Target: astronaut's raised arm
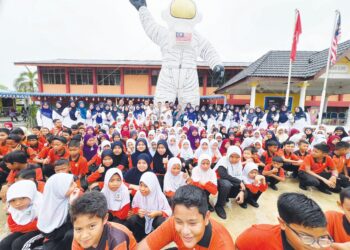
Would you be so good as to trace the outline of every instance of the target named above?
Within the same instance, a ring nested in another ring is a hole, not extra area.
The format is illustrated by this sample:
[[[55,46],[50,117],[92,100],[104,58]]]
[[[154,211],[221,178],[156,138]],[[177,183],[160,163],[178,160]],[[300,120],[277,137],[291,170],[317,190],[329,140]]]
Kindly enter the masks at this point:
[[[195,32],[195,36],[197,40],[198,38],[199,50],[199,55],[203,60],[207,62],[211,69],[215,69],[213,68],[217,65],[222,65],[222,63],[219,55],[215,49],[209,41],[200,35],[199,36],[198,32]]]
[[[158,24],[154,19],[147,7],[143,6],[139,10],[140,19],[143,27],[148,37],[155,43],[160,46],[162,42],[166,41],[168,32],[166,28]]]

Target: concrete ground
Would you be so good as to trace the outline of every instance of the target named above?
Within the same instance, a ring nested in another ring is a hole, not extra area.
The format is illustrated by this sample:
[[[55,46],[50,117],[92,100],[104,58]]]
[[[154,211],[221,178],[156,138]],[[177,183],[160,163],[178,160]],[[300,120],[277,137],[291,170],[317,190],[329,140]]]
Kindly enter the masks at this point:
[[[298,183],[294,180],[288,179],[285,183],[278,184],[279,190],[277,191],[270,189],[263,193],[258,202],[261,206],[259,208],[255,208],[249,205],[247,209],[243,209],[231,200],[226,206],[225,209],[227,213],[227,219],[223,220],[218,217],[214,211],[211,216],[224,225],[229,231],[234,239],[244,230],[254,224],[266,223],[271,224],[278,224],[277,217],[278,215],[277,210],[277,200],[279,195],[285,192],[298,192],[303,193],[313,199],[322,207],[323,211],[332,210],[338,210],[336,203],[339,195],[337,194],[327,195],[313,189],[306,191],[300,190],[298,187]],[[0,216],[0,238],[7,234],[8,230],[6,224],[6,217],[4,207],[1,203]]]

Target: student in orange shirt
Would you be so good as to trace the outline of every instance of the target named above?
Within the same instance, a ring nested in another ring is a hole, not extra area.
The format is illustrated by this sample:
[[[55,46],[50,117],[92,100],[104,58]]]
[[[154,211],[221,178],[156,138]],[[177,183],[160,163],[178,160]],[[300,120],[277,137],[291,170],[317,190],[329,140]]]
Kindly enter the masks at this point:
[[[328,211],[325,213],[327,220],[327,227],[328,231],[334,240],[335,243],[332,245],[333,249],[350,249],[350,187],[343,189],[340,193],[340,199],[337,203],[339,207],[343,212],[343,213],[338,212],[334,211]]]
[[[274,156],[278,156],[277,153],[279,145],[276,141],[272,140],[269,140],[266,145],[266,151],[262,153],[261,160],[265,165],[270,164],[272,163],[272,159]]]
[[[6,141],[10,133],[10,131],[6,128],[0,128],[0,159],[2,159],[4,155],[6,155],[8,151],[8,149],[6,145]]]
[[[67,141],[68,144],[71,140],[73,135],[72,134],[72,130],[70,128],[66,128],[62,130],[61,134],[62,138],[63,136]]]
[[[147,236],[142,242],[140,242],[137,249],[141,250],[162,249],[172,242],[174,242],[179,250],[185,250],[190,249],[203,250],[234,249],[234,244],[232,238],[226,228],[214,220],[210,218],[210,212],[208,211],[208,207],[206,195],[200,188],[190,185],[179,187],[176,192],[173,199],[173,215],[154,231]]]
[[[28,161],[29,163],[33,162],[33,160],[36,154],[35,154],[34,150],[29,147],[26,146],[21,143],[22,139],[22,138],[20,135],[16,134],[10,134],[6,140],[6,147],[8,148],[8,152],[13,152],[11,151],[19,150],[25,152],[28,157]]]
[[[69,155],[70,170],[73,175],[79,178],[86,175],[88,172],[88,163],[86,159],[81,154],[80,145],[80,141],[75,140],[71,140],[68,145]]]
[[[93,191],[83,195],[73,202],[70,209],[70,215],[74,231],[74,236],[71,248],[73,250],[95,249],[112,250],[135,250],[137,244],[135,239],[131,232],[124,226],[118,223],[108,222],[108,211],[106,198],[100,192]]]
[[[280,181],[284,182],[285,180],[285,173],[283,167],[282,167],[284,162],[282,158],[278,156],[274,157],[273,157],[271,165],[266,165],[263,172],[263,175],[266,176],[266,180],[269,184],[270,188],[271,188],[276,191],[278,190],[277,186],[276,186]]]
[[[293,153],[299,157],[299,159],[304,160],[307,155],[309,155],[308,149],[309,151],[309,145],[308,141],[304,140],[300,140],[298,144],[298,147],[299,149]]]
[[[37,135],[31,134],[33,135],[28,135],[27,138],[27,146],[34,150],[35,153],[37,154],[41,153],[40,152],[43,148],[43,144],[40,142],[39,141]]]
[[[52,148],[48,153],[48,154],[47,158],[43,161],[43,171],[45,176],[49,177],[54,174],[53,164],[58,160],[63,158],[64,159],[68,159],[69,157],[69,152],[66,146],[67,142],[65,138],[61,136],[55,136],[52,142]]]
[[[350,143],[343,141],[339,141],[335,146],[335,148],[333,152],[333,156],[332,158],[335,164],[335,166],[338,172],[338,181],[340,186],[345,188],[350,186],[350,179],[348,171],[348,168],[349,160],[346,159],[346,156],[349,151],[350,147]]]
[[[310,250],[315,249],[331,249],[332,239],[327,230],[327,224],[325,216],[322,210],[313,200],[302,194],[294,193],[284,193],[279,198],[277,203],[279,216],[278,218],[279,224],[275,225],[261,224],[252,226],[239,235],[236,241],[236,250],[271,250],[294,249],[306,249]]]
[[[283,169],[286,171],[291,171],[293,172],[292,176],[293,178],[297,178],[298,177],[298,173],[299,165],[301,165],[303,161],[299,159],[299,157],[298,156],[294,154],[294,151],[295,145],[293,141],[286,141],[283,146],[283,150],[282,148],[278,153],[278,154],[283,160]]]
[[[299,176],[300,182],[299,187],[305,191],[307,186],[313,186],[317,188],[322,192],[326,194],[331,194],[331,191],[336,192],[340,192],[340,186],[337,180],[338,176],[338,172],[335,166],[334,162],[329,155],[329,147],[325,144],[322,143],[314,145],[311,155],[306,156],[303,163],[299,169]]]

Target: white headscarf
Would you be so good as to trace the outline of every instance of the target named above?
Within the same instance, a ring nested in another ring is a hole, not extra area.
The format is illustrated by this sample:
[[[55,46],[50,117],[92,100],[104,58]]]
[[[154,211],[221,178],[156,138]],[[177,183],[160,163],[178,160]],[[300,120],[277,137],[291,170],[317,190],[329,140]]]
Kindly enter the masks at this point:
[[[212,156],[216,155],[215,154],[219,157],[217,158],[222,158],[221,152],[220,152],[219,148],[219,144],[217,140],[216,139],[212,139],[210,142],[209,147],[211,157]],[[218,146],[215,151],[216,152],[213,152],[212,147],[215,144],[215,142]]]
[[[160,211],[165,212],[168,216],[172,216],[172,211],[166,198],[162,191],[157,177],[154,173],[150,172],[145,172],[141,177],[140,182],[144,183],[148,187],[150,192],[147,196],[143,196],[140,191],[137,191],[132,202],[132,208],[140,208],[145,210],[148,212],[156,211]],[[146,215],[145,218],[146,221],[145,226],[145,233],[148,234],[153,230],[152,225],[153,219]]]
[[[248,177],[249,173],[253,170],[258,170],[258,166],[253,162],[247,162],[247,163],[244,168],[243,171],[243,180],[244,184],[252,184],[255,180]]]
[[[133,144],[134,148],[133,152],[130,153],[134,153],[136,149],[136,143],[134,139],[128,139],[126,142],[126,148],[128,148],[128,144],[131,143]]]
[[[106,146],[109,146],[111,149],[111,145],[110,141],[106,140],[105,140],[101,143],[100,148],[99,154],[101,155],[104,150],[105,145]]]
[[[206,154],[210,156],[211,156],[209,145],[209,140],[205,138],[201,139],[199,147],[197,148],[194,154],[194,157],[197,159],[199,159],[200,156],[204,154]],[[202,146],[205,142],[208,146],[207,150],[204,150],[203,151]]]
[[[105,196],[107,201],[108,209],[109,210],[114,211],[118,211],[123,208],[126,204],[130,203],[130,195],[128,189],[124,183],[123,182],[123,176],[121,171],[117,168],[111,168],[106,172],[104,180],[104,185],[102,190],[101,191]],[[121,181],[121,185],[116,192],[109,189],[108,185],[111,178],[116,174],[120,175]]]
[[[192,180],[195,182],[203,182],[208,183],[206,182],[211,182],[216,185],[217,185],[217,178],[216,174],[214,170],[210,168],[209,169],[205,171],[201,168],[201,164],[203,160],[209,160],[209,161],[211,165],[211,158],[210,156],[206,154],[201,154],[198,161],[198,166],[193,169],[192,172]]]
[[[67,219],[69,207],[69,197],[66,197],[66,194],[70,187],[73,181],[73,175],[65,173],[59,173],[50,177],[47,181],[44,189],[43,198],[43,205],[39,213],[37,226],[39,230],[45,233],[50,233],[64,224]]]
[[[152,144],[153,142],[157,144],[157,140],[155,139],[153,139],[150,144],[149,147],[149,151],[153,158],[154,154],[155,156],[156,150],[155,148],[155,151],[152,147]]]
[[[36,185],[33,181],[27,180],[23,180],[16,182],[10,186],[7,192],[7,201],[8,211],[11,215],[12,218],[16,224],[21,225],[25,225],[31,222],[37,218],[40,209],[42,205],[43,198],[41,193],[37,191]],[[10,201],[17,198],[22,198],[20,197],[25,197],[30,199],[31,203],[28,208],[22,210],[18,210],[14,208],[10,205]]]
[[[240,156],[241,158],[241,150],[239,147],[235,146],[229,146],[227,150],[227,152],[226,156],[220,159],[216,165],[215,164],[214,171],[215,171],[221,166],[225,167],[226,168],[229,175],[238,179],[242,180],[243,176],[242,174],[243,170],[241,159],[238,163],[234,164],[231,164],[229,160],[229,159],[232,154],[236,154]]]
[[[167,145],[168,143],[168,147],[170,151],[173,155],[174,156],[176,157],[180,152],[180,150],[178,146],[178,141],[177,143],[176,136],[174,135],[170,135],[168,138]],[[175,139],[175,144],[173,145],[170,144],[170,140],[172,139]]]
[[[240,146],[241,149],[243,150],[248,147],[251,147],[255,140],[253,137],[248,137],[246,138],[245,138]]]
[[[285,128],[280,126],[278,128],[277,126],[276,133],[275,135],[278,140],[280,144],[282,144],[286,141],[287,141],[289,137],[288,134],[285,133]],[[280,130],[283,130],[283,133],[282,134],[278,134],[279,129]]]
[[[185,161],[191,159],[195,158],[194,157],[193,151],[191,147],[190,141],[186,139],[186,140],[183,141],[181,147],[180,154],[180,158],[184,159]],[[188,143],[189,147],[186,149],[184,148],[184,144],[187,143]]]
[[[261,139],[256,139],[254,142],[254,147],[256,143],[259,143],[261,146],[259,150],[258,148],[258,155],[261,157],[264,152],[263,147],[262,149],[263,143]]]
[[[174,192],[180,187],[184,185],[186,185],[186,181],[183,177],[184,172],[180,172],[177,176],[174,176],[171,172],[172,167],[175,165],[180,165],[180,170],[182,166],[180,159],[174,157],[170,159],[167,166],[167,171],[164,178],[164,189],[163,187],[164,192],[165,192],[169,191]]]

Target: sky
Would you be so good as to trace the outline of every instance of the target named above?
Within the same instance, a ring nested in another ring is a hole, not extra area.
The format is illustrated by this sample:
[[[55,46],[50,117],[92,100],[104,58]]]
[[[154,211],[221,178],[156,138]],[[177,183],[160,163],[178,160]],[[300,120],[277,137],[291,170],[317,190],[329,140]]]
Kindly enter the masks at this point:
[[[153,60],[161,59],[160,49],[147,38],[141,26],[136,9],[126,0],[0,0],[0,83],[11,88],[15,78],[26,68],[19,66],[14,66],[14,62],[34,60],[65,59],[95,59],[118,60],[128,59]],[[350,40],[350,0],[195,0],[199,11],[203,17],[202,22],[197,25],[196,29],[211,42],[225,62],[253,62],[270,50],[290,50],[292,41],[296,8],[300,9],[303,32],[297,50],[321,50],[329,47],[336,8],[342,13],[342,41]],[[169,6],[171,0],[147,0],[148,7],[156,20],[166,26],[161,17],[161,12]]]

